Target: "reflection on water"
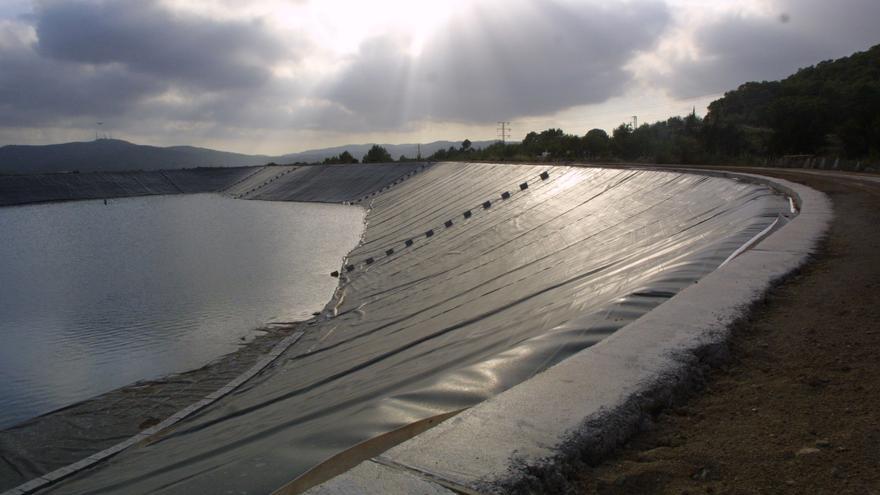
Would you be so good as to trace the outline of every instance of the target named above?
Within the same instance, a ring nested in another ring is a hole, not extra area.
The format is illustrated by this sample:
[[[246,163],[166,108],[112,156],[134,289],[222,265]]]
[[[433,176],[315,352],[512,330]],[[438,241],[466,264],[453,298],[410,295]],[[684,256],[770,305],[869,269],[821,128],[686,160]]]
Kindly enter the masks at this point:
[[[25,419],[136,381],[194,368],[235,349],[237,344],[254,336],[254,329],[268,322],[304,319],[325,305],[337,282],[326,274],[339,267],[342,257],[357,244],[363,225],[364,212],[360,208],[332,205],[239,201],[212,195],[191,195],[110,200],[108,205],[96,201],[0,208],[0,427],[6,427]]]

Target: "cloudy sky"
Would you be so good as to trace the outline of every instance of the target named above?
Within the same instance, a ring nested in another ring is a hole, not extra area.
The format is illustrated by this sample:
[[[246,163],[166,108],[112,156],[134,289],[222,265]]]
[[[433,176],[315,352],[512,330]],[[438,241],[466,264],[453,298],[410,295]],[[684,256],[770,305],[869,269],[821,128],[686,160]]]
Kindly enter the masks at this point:
[[[580,135],[595,127],[610,129],[636,114],[642,123],[695,110],[703,115],[707,103],[744,81],[780,78],[801,67],[880,44],[880,0],[865,0],[254,0],[0,0],[0,144],[41,144],[94,138],[96,127],[119,138],[154,145],[191,144],[241,152],[274,154],[347,143],[374,142],[394,143],[496,138],[496,121],[512,121],[513,139],[521,139],[526,132],[555,126]]]

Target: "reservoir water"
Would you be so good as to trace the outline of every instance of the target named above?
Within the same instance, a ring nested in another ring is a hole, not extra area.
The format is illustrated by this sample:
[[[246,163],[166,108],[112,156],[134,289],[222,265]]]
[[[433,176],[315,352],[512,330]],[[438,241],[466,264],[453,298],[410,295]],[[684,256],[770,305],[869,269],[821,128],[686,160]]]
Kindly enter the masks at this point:
[[[320,204],[243,201],[207,194],[180,196],[164,196],[75,202],[0,208],[0,428],[134,382],[200,367],[258,335],[257,329],[269,323],[300,320],[321,309],[331,296],[337,282],[327,274],[341,265],[342,258],[357,244],[363,229],[364,210],[358,207]]]

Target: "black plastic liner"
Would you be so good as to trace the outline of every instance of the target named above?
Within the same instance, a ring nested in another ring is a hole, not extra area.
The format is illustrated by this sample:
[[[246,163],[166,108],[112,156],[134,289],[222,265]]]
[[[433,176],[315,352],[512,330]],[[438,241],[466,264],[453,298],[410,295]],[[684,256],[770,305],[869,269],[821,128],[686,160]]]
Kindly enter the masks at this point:
[[[279,175],[271,179],[262,186],[246,196],[249,199],[284,201],[327,202],[337,203],[363,201],[382,191],[386,187],[391,187],[427,167],[424,163],[337,165],[315,166],[302,166],[288,174]]]
[[[374,198],[364,239],[341,272],[341,287],[320,321],[305,327],[306,335],[267,370],[224,399],[145,446],[127,450],[99,468],[79,474],[54,488],[56,493],[269,493],[327,458],[362,441],[420,419],[473,405],[526,379],[609,335],[715,269],[733,252],[788,211],[787,199],[764,186],[726,179],[667,172],[514,165],[439,164]],[[344,172],[339,180],[322,182],[322,191],[298,192],[296,197],[335,198],[349,195]]]
[[[326,165],[239,167],[120,172],[70,173],[0,176],[0,206],[6,206],[45,202],[126,197],[150,195],[219,192],[243,199],[339,203],[364,201],[410,177],[429,166],[424,163],[397,164]]]
[[[74,173],[0,176],[0,206],[56,201],[61,201],[169,194],[216,192],[253,172],[258,167],[236,167],[234,168],[208,168],[158,171]]]

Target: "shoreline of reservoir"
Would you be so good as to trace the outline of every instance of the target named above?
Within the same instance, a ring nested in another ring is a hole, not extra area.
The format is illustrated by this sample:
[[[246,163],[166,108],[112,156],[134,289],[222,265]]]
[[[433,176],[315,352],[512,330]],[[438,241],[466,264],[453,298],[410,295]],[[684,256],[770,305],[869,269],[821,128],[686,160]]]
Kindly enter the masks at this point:
[[[361,207],[314,203],[239,201],[216,193],[112,199],[107,205],[97,200],[0,208],[0,230],[11,234],[0,243],[0,333],[11,345],[0,350],[0,428],[7,428],[27,419],[133,383],[198,368],[255,337],[253,329],[272,322],[302,320],[321,310],[336,289],[337,281],[327,276],[359,241],[365,213]]]
[[[507,236],[514,240],[521,236],[523,232],[528,232],[528,222],[537,222],[533,228],[537,228],[544,222],[548,221],[548,218],[540,218],[541,209],[535,208],[539,203],[529,206],[530,198],[541,198],[548,194],[561,194],[560,198],[568,198],[564,201],[571,201],[576,200],[577,196],[576,190],[566,193],[567,189],[582,180],[589,180],[584,184],[589,184],[594,181],[598,182],[590,187],[597,187],[597,190],[602,191],[602,182],[607,182],[606,191],[610,190],[614,190],[615,194],[602,201],[607,201],[607,208],[612,205],[617,205],[622,199],[625,203],[626,198],[643,198],[634,194],[647,186],[640,181],[646,180],[648,176],[653,177],[659,182],[653,186],[656,187],[664,186],[673,188],[669,191],[670,197],[674,197],[676,193],[676,188],[681,189],[678,194],[696,187],[701,193],[706,198],[712,197],[718,193],[717,190],[713,190],[714,185],[728,184],[723,187],[733,187],[726,194],[731,194],[731,200],[736,197],[738,202],[746,201],[741,204],[749,204],[748,200],[749,196],[739,197],[738,196],[746,193],[753,186],[741,185],[737,185],[735,181],[730,181],[724,178],[699,177],[683,176],[676,175],[678,171],[659,169],[663,172],[653,171],[630,171],[624,170],[600,172],[575,172],[575,169],[555,166],[537,166],[526,167],[519,165],[490,166],[484,165],[474,165],[479,168],[470,170],[466,167],[449,165],[445,168],[443,173],[434,174],[429,178],[425,178],[421,183],[416,186],[421,191],[424,198],[418,197],[407,199],[408,195],[412,194],[413,190],[402,191],[398,191],[391,189],[392,194],[396,191],[396,194],[376,196],[376,192],[365,195],[366,200],[376,199],[380,207],[370,218],[370,228],[367,232],[364,240],[353,253],[348,265],[346,266],[343,277],[340,283],[340,290],[336,293],[339,297],[332,304],[339,307],[339,313],[334,315],[340,317],[340,322],[347,322],[347,325],[351,325],[351,329],[344,333],[334,332],[335,324],[328,325],[318,320],[299,325],[305,325],[304,329],[308,330],[308,327],[313,326],[317,328],[314,335],[310,335],[304,342],[302,346],[298,345],[298,350],[285,356],[276,368],[271,374],[277,375],[285,372],[283,368],[288,366],[292,363],[297,363],[308,359],[325,349],[330,349],[345,343],[346,338],[346,334],[364,324],[362,320],[376,314],[370,305],[364,306],[363,301],[370,303],[372,300],[369,295],[365,296],[363,291],[367,289],[367,295],[381,286],[385,287],[389,287],[388,283],[383,282],[374,288],[373,285],[378,282],[371,282],[372,276],[369,274],[378,269],[375,267],[393,267],[396,259],[400,256],[403,256],[410,251],[405,250],[409,245],[403,242],[406,238],[407,232],[423,230],[431,226],[431,222],[438,221],[441,225],[430,230],[423,234],[423,238],[429,238],[430,242],[435,244],[435,248],[425,250],[424,241],[419,241],[411,248],[416,252],[424,253],[410,260],[405,264],[410,265],[415,262],[415,266],[420,266],[423,262],[420,260],[433,260],[425,266],[429,267],[433,264],[440,262],[443,256],[466,256],[474,252],[472,246],[471,251],[460,251],[454,244],[450,244],[450,240],[460,242],[456,236],[450,237],[442,233],[448,230],[451,232],[470,233],[471,228],[460,227],[456,228],[456,224],[464,222],[465,225],[470,225],[465,221],[470,220],[466,214],[463,220],[447,220],[446,226],[442,225],[444,215],[450,214],[458,210],[470,200],[463,197],[464,203],[460,199],[456,199],[456,195],[461,195],[461,185],[468,182],[459,182],[462,181],[471,181],[482,176],[482,180],[486,181],[481,187],[489,186],[488,192],[498,187],[503,187],[504,182],[499,182],[498,177],[508,177],[512,185],[519,185],[520,194],[514,195],[512,199],[509,193],[501,193],[500,198],[494,199],[499,203],[481,207],[485,212],[474,218],[481,219],[481,223],[473,223],[474,227],[481,226],[483,233],[470,238],[476,240],[475,248],[480,248],[481,239],[489,239],[494,235],[502,234],[500,246],[505,246],[503,239]],[[689,263],[684,263],[686,258],[681,259],[671,266],[679,265],[678,272],[674,271],[665,279],[656,280],[653,282],[655,289],[641,289],[631,294],[628,298],[626,303],[617,307],[612,311],[602,310],[603,315],[597,319],[598,315],[595,316],[585,315],[586,319],[580,318],[578,325],[588,325],[583,328],[589,328],[595,325],[606,325],[613,320],[619,321],[615,326],[607,328],[616,328],[621,325],[620,321],[631,321],[626,318],[636,318],[655,305],[652,301],[657,298],[658,302],[667,299],[675,292],[674,287],[680,287],[683,282],[690,279],[691,275],[684,276],[688,270],[696,269],[700,273],[712,266],[710,259],[717,259],[717,263],[722,262],[727,255],[737,248],[751,237],[758,234],[767,228],[770,223],[770,218],[765,222],[757,223],[753,226],[743,230],[739,236],[725,241],[699,256],[694,255],[700,250],[695,251],[690,255],[697,257]],[[583,343],[578,343],[572,342],[566,345],[565,340],[553,340],[558,338],[568,339],[567,335],[573,331],[573,326],[572,329],[560,329],[563,331],[555,332],[543,337],[534,343],[530,342],[523,347],[512,350],[508,357],[504,357],[499,363],[509,360],[505,366],[509,366],[517,361],[513,358],[517,355],[533,353],[547,345],[551,346],[546,350],[552,354],[557,354],[559,350],[565,348],[563,356],[575,351]],[[284,182],[285,179],[279,179],[277,175],[267,179],[264,179],[260,188],[262,191],[248,193],[248,189],[245,189],[245,194],[250,194],[253,199],[267,199],[266,196],[276,195],[284,195],[285,191],[290,191],[290,187],[280,184],[277,188],[274,184],[277,182]],[[418,206],[427,207],[425,198],[436,197],[444,198],[450,205],[438,204],[434,201],[434,206],[446,210],[450,210],[448,214],[441,211],[430,213],[434,220],[427,219],[424,213],[419,213]],[[462,371],[448,376],[449,380],[445,379],[437,382],[440,387],[444,383],[463,383],[460,379],[470,376],[471,371]],[[409,404],[409,398],[402,401],[396,398],[392,401],[397,401],[397,405],[393,406],[393,409],[388,409],[384,414],[394,416],[394,408],[402,412],[407,409],[413,408]],[[254,384],[250,385],[245,392],[253,391],[254,387],[272,387],[271,383],[267,382],[267,378],[263,377]],[[429,285],[423,289],[415,290],[411,288],[407,289],[394,298],[403,297],[411,297],[415,294],[429,289]],[[663,205],[664,201],[657,202],[662,196],[657,199],[647,201],[646,206],[657,208],[657,205]],[[500,217],[496,217],[494,212],[499,211],[507,211],[512,204],[522,205],[504,214]],[[503,257],[491,256],[485,259],[490,260],[494,259],[496,263],[500,262],[504,260],[503,255],[504,251],[497,253]],[[345,298],[345,294],[351,292],[353,289],[355,294],[362,293],[353,300]],[[532,212],[540,217],[532,220],[522,214],[525,212]],[[178,432],[177,436],[186,435],[188,430],[197,431],[198,428],[194,429],[190,426],[189,428]],[[511,230],[506,232],[502,230],[498,230],[500,225],[508,225]],[[563,229],[557,235],[562,234],[568,222],[562,222],[557,225]],[[405,216],[401,218],[396,217],[407,210],[410,207],[409,217]],[[509,268],[502,265],[498,268],[503,270],[499,273],[503,276]],[[407,282],[399,281],[394,284],[403,284],[399,287],[411,287]],[[462,274],[467,274],[467,262],[465,265],[455,269],[464,270]],[[725,232],[724,224],[718,224],[715,228],[720,228],[719,232]],[[647,254],[655,250],[657,246],[653,246],[655,249],[650,249],[652,246],[645,246]],[[200,423],[208,419],[211,415],[201,415]],[[373,304],[383,302],[387,296],[383,296],[383,298],[376,299]],[[538,178],[540,170],[550,171],[546,178],[542,172]],[[436,244],[437,235],[441,240],[449,239],[440,244]],[[522,245],[522,247],[531,246],[538,246],[532,242]],[[446,391],[436,397],[453,397],[447,395]],[[708,181],[712,186],[705,189],[704,181]],[[552,210],[558,208],[551,202],[548,207]],[[286,171],[286,175],[294,175],[295,170]],[[707,217],[707,219],[716,218],[720,213],[716,212],[713,216]],[[520,270],[525,269],[532,270],[527,263]],[[415,392],[416,395],[422,394],[423,398],[419,400],[424,401],[424,397],[424,392]],[[426,413],[423,411],[416,413],[416,418]],[[479,215],[478,211],[471,209],[472,215]],[[501,219],[505,223],[499,223],[493,220],[495,218]],[[395,185],[401,183],[396,179],[390,184]],[[380,273],[387,275],[387,268],[384,268]],[[640,177],[639,180],[629,183],[634,177]],[[532,375],[537,371],[533,371],[524,377],[527,378]],[[413,272],[412,276],[418,276],[419,270]],[[754,214],[759,214],[761,210],[752,210]],[[479,193],[473,196],[475,200],[481,195]],[[614,330],[603,330],[601,335],[605,335],[605,332]],[[406,271],[390,272],[391,273],[406,273]],[[747,194],[754,194],[758,192],[757,188],[756,190]],[[671,263],[676,258],[671,258],[667,263]],[[357,203],[359,198],[355,198],[352,202]],[[440,388],[435,392],[429,392],[433,394],[440,392]],[[752,198],[752,201],[760,196],[760,194]],[[232,408],[232,410],[240,409],[240,406]],[[702,226],[701,229],[709,228],[709,226]],[[407,201],[411,202],[412,206],[408,206]],[[618,215],[625,215],[622,210]],[[412,409],[406,414],[413,414]],[[588,234],[588,230],[580,235]],[[379,290],[378,294],[382,294],[383,290]],[[542,263],[539,257],[537,263]],[[452,401],[447,406],[452,407]],[[267,391],[274,393],[271,388]],[[408,394],[415,396],[412,391]],[[510,216],[510,220],[503,220]],[[528,253],[531,252],[527,250],[522,253]],[[407,395],[400,395],[401,399]],[[548,199],[555,196],[546,196]],[[736,214],[731,219],[737,218]],[[527,182],[521,182],[524,178]],[[621,189],[621,185],[627,185]],[[576,220],[576,216],[570,220]],[[556,359],[562,359],[558,355]],[[409,421],[403,421],[403,425]],[[351,270],[346,267],[352,266]],[[711,181],[722,181],[716,183]],[[702,225],[703,221],[697,224]],[[547,358],[540,358],[539,361]],[[783,209],[782,204],[779,209]],[[640,220],[638,225],[642,225]],[[685,271],[680,271],[686,267]],[[477,230],[474,234],[481,231]],[[573,205],[578,203],[569,203]],[[413,206],[417,208],[412,210]],[[419,268],[420,271],[425,268]],[[775,212],[773,217],[776,218]],[[400,242],[399,246],[395,245]],[[387,186],[383,189],[387,190]],[[667,233],[667,237],[671,234]],[[667,248],[671,248],[674,244]],[[635,258],[634,262],[639,258]],[[548,339],[549,335],[553,335]],[[208,424],[212,424],[210,420]],[[564,202],[561,205],[567,204]],[[784,208],[787,208],[787,203]],[[644,225],[649,225],[649,222]],[[539,265],[534,268],[539,268]],[[295,330],[290,329],[291,332]]]
[[[16,423],[0,430],[0,453],[9,454],[0,473],[0,489],[12,487],[90,456],[157,424],[200,399],[220,389],[241,375],[263,357],[279,342],[314,323],[316,317],[300,321],[270,324],[244,332],[257,335],[239,344],[237,349],[193,369],[135,382]],[[236,199],[267,199],[256,195],[265,193],[275,181],[293,171],[298,167],[265,166],[222,169],[211,168],[167,171],[68,174],[47,174],[32,176],[0,176],[0,208],[53,206],[65,202],[93,201],[105,198],[120,200],[150,196],[216,193]],[[354,182],[344,191],[335,195],[339,200],[325,203],[362,207],[357,200],[394,183],[400,183],[425,165],[415,166],[363,166],[365,171],[375,173],[379,181]],[[307,183],[337,182],[341,168],[325,170],[317,166],[312,170],[324,172],[300,177],[298,181]],[[293,201],[319,206],[321,202],[311,201],[309,186],[295,194],[287,194],[281,204]],[[327,311],[337,293],[335,288],[318,310]],[[320,276],[329,278],[329,270],[322,270]]]
[[[140,381],[32,418],[0,431],[0,452],[16,452],[17,457],[29,460],[28,466],[32,471],[19,473],[7,472],[0,477],[4,482],[0,488],[8,488],[86,458],[155,425],[205,396],[221,388],[249,368],[284,338],[294,333],[300,326],[309,324],[308,320],[286,325],[274,325],[255,330],[262,333],[235,351],[222,356],[203,366],[186,372],[175,373],[156,379]],[[16,476],[19,481],[11,484]]]
[[[350,445],[408,423],[472,405],[531,377],[640,316],[721,263],[740,246],[775,222],[780,212],[788,211],[788,200],[768,188],[746,182],[667,171],[585,169],[545,165],[440,164],[411,182],[372,196],[366,236],[344,267],[338,310],[333,318],[319,321],[269,369],[226,398],[173,429],[161,442],[128,450],[85,477],[75,476],[60,486],[119,484],[172,482],[195,462],[203,468],[223,459],[238,459],[246,473],[250,455],[260,457],[259,490],[276,488],[288,470],[293,476]],[[214,476],[239,471],[228,464],[221,472],[189,480],[207,491],[230,483]],[[293,448],[300,460],[292,466],[287,450]],[[687,200],[689,215],[681,216],[681,200]],[[128,467],[147,461],[151,467]],[[489,381],[481,379],[487,372],[496,378]],[[208,447],[205,457],[194,453]]]

